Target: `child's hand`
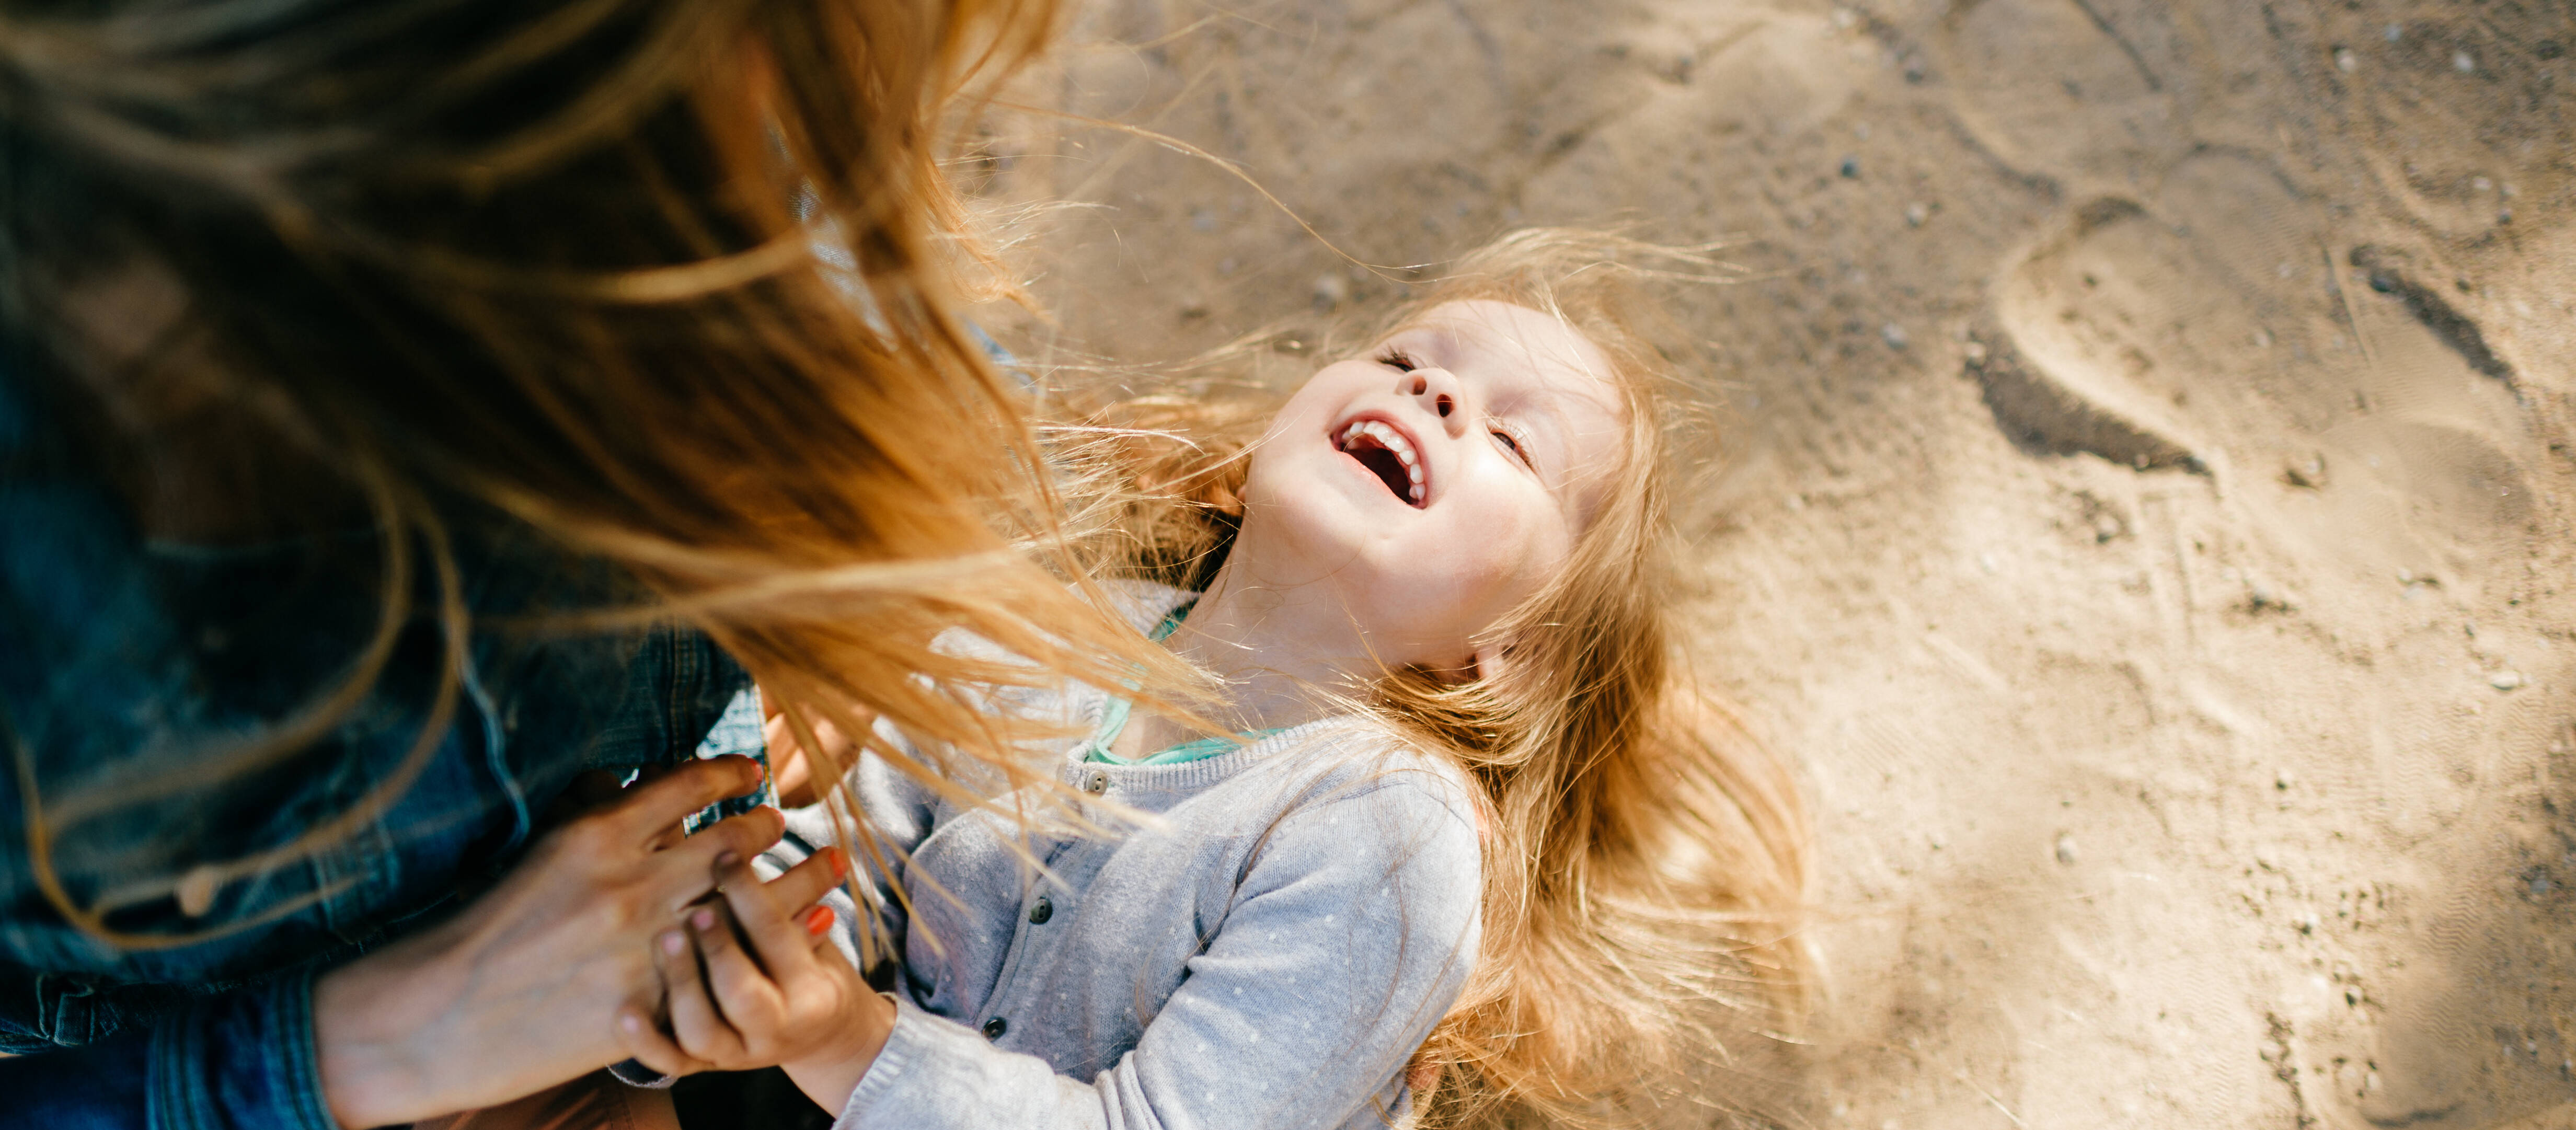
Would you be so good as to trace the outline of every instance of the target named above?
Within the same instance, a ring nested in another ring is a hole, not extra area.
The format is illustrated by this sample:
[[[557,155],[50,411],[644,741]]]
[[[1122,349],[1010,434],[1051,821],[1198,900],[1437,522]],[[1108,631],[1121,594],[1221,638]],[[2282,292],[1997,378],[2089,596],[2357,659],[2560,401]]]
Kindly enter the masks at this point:
[[[612,1018],[655,1002],[664,991],[648,952],[657,934],[710,890],[725,852],[747,857],[778,841],[784,824],[778,812],[766,809],[732,817],[684,841],[677,830],[685,815],[758,786],[758,767],[748,758],[728,757],[680,765],[630,790],[603,789],[590,799],[605,801],[551,829],[502,881],[461,914],[322,974],[313,985],[314,1048],[325,1098],[337,1123],[353,1127],[396,1124],[507,1100],[580,1075],[624,1055]],[[806,899],[810,902],[829,887],[828,871]]]
[[[655,940],[655,955],[668,990],[672,1039],[636,1011],[620,1018],[620,1030],[635,1058],[666,1074],[781,1066],[818,1105],[838,1113],[888,1039],[894,1020],[893,1003],[873,992],[826,935],[834,919],[830,908],[793,897],[822,876],[807,871],[826,867],[834,880],[847,873],[846,855],[828,848],[771,884],[763,884],[749,866],[738,863],[719,873],[724,901],[691,911],[682,930],[668,931]]]

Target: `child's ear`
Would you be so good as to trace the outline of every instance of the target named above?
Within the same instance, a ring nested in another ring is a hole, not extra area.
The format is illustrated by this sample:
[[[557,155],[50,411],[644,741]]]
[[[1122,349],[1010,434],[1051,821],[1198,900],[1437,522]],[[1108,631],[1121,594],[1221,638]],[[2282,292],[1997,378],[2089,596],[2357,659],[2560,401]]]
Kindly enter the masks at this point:
[[[1498,678],[1504,673],[1506,666],[1505,650],[1501,644],[1494,643],[1478,646],[1472,656],[1470,670],[1472,680],[1481,682]]]

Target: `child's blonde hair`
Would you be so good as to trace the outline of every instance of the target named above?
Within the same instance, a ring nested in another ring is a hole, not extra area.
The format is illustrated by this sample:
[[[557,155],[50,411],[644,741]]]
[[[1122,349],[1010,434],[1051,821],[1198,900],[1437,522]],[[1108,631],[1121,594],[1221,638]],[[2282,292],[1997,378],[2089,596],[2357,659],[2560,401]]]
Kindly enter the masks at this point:
[[[1429,1038],[1417,1063],[1445,1069],[1422,1108],[1427,1125],[1497,1124],[1531,1114],[1558,1123],[1632,1123],[1701,1062],[1703,1045],[1724,1056],[1719,1018],[1732,1014],[1742,1030],[1775,1030],[1797,1008],[1805,961],[1795,926],[1805,893],[1807,824],[1791,777],[1677,662],[1665,386],[1677,375],[1636,322],[1642,261],[1685,254],[1595,232],[1531,228],[1482,247],[1384,322],[1389,331],[1446,302],[1491,298],[1546,312],[1591,340],[1609,359],[1630,420],[1623,468],[1560,574],[1486,634],[1506,655],[1499,676],[1465,684],[1422,669],[1393,670],[1362,694],[1363,707],[1460,765],[1480,787],[1485,827],[1481,958],[1458,1002]],[[1240,522],[1247,455],[1277,404],[1255,396],[1134,398],[1096,412],[1081,430],[1095,567],[1199,590],[1216,577]]]

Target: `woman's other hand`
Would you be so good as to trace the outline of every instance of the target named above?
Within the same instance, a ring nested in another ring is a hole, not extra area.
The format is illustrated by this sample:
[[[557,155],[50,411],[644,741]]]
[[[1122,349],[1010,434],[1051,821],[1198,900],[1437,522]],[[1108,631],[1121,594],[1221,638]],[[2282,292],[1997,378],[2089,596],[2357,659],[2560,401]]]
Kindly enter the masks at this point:
[[[653,950],[668,991],[670,1036],[659,1030],[645,1012],[631,1009],[618,1020],[627,1051],[644,1064],[667,1074],[780,1066],[814,1102],[830,1111],[841,1111],[889,1037],[896,1017],[893,1002],[873,991],[828,936],[834,915],[828,907],[809,905],[847,874],[846,857],[837,849],[827,849],[767,885],[739,862],[724,869],[723,904],[697,908],[683,925],[655,938]]]
[[[815,766],[838,767],[845,773],[861,754],[858,743],[827,718],[811,720],[821,757],[809,756],[778,701],[764,690],[764,732],[778,797],[783,807],[798,808],[817,802],[822,795],[814,776]],[[875,717],[872,712],[854,711],[858,722],[873,723]]]
[[[324,1094],[335,1120],[347,1127],[382,1126],[507,1101],[624,1058],[614,1021],[623,1009],[656,1007],[662,988],[651,956],[653,939],[716,886],[720,858],[735,866],[779,840],[784,822],[774,809],[756,809],[681,840],[677,829],[684,817],[718,800],[750,792],[761,780],[758,764],[744,757],[693,762],[635,787],[628,798],[580,816],[544,837],[501,883],[451,920],[322,975],[314,986],[316,1057]]]

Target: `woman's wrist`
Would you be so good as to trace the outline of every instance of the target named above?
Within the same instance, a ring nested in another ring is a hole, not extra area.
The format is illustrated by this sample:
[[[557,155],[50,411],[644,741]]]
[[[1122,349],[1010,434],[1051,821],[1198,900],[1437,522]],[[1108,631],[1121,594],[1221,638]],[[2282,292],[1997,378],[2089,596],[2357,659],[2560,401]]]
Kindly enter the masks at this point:
[[[416,1003],[436,975],[427,962],[416,958],[417,946],[397,945],[323,973],[313,982],[314,1056],[323,1096],[334,1120],[351,1130],[404,1123],[437,1113],[429,1070],[435,1057],[424,1054],[418,1042],[435,1021],[435,1008],[424,1011]]]
[[[858,1000],[851,1023],[842,1030],[847,1034],[814,1054],[780,1066],[811,1100],[837,1116],[847,1108],[849,1100],[890,1039],[898,1014],[892,996],[870,992]]]

